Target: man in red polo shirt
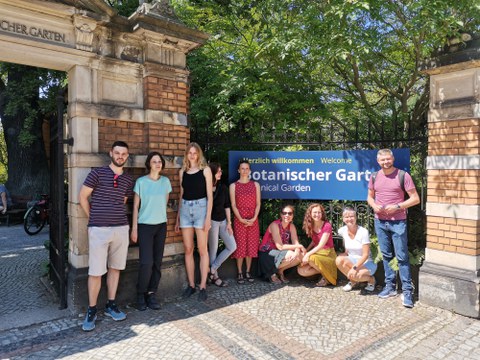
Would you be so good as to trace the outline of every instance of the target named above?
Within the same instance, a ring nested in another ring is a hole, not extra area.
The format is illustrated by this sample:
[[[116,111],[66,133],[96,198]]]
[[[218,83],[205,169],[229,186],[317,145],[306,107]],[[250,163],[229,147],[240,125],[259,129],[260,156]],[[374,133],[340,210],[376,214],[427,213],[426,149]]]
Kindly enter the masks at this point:
[[[414,307],[413,296],[413,288],[409,260],[407,230],[407,213],[406,209],[419,203],[419,197],[410,174],[394,167],[394,157],[391,149],[382,149],[377,152],[377,161],[381,168],[370,180],[368,188],[368,203],[375,212],[375,229],[378,239],[378,243],[382,254],[385,274],[385,286],[378,296],[383,299],[397,295],[395,271],[390,267],[389,263],[395,255],[398,261],[399,272],[402,283],[402,301],[404,306],[410,308]],[[409,196],[405,200],[405,191]]]

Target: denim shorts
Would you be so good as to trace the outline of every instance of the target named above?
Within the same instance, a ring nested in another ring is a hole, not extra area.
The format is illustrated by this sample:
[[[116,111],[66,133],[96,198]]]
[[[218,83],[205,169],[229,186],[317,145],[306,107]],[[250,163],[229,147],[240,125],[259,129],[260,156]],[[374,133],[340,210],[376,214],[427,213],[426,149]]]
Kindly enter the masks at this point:
[[[369,259],[362,265],[362,266],[366,268],[369,272],[372,277],[375,273],[377,269],[377,265],[373,260]],[[350,256],[348,256],[349,260],[355,265],[358,261],[358,258]]]
[[[180,217],[180,228],[192,228],[203,229],[205,222],[207,210],[207,198],[202,198],[195,200],[181,200]]]

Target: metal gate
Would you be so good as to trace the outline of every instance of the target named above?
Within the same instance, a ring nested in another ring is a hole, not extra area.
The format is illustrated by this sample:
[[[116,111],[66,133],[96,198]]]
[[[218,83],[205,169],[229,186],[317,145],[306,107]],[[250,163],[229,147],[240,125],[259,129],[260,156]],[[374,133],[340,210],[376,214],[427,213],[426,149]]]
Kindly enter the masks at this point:
[[[333,122],[322,125],[318,124],[312,125],[308,132],[302,133],[295,131],[296,125],[292,127],[287,124],[274,124],[268,128],[262,121],[260,130],[253,141],[251,135],[237,129],[231,131],[221,132],[212,125],[197,124],[194,120],[191,125],[191,140],[200,144],[204,149],[207,160],[220,162],[227,171],[228,151],[233,150],[253,150],[257,151],[268,150],[286,150],[291,148],[314,151],[321,150],[336,150],[353,149],[357,150],[387,148],[409,147],[412,155],[417,159],[416,165],[419,170],[419,175],[416,180],[421,183],[417,187],[421,200],[421,206],[409,209],[409,231],[415,228],[417,234],[422,232],[425,227],[425,216],[424,205],[425,201],[426,175],[424,160],[426,156],[427,140],[424,128],[417,128],[409,127],[408,137],[402,137],[395,120],[391,124],[381,123],[382,134],[376,133],[370,124],[361,124],[356,120],[353,131],[349,132],[337,127]],[[341,213],[344,205],[353,206],[359,215],[359,222],[373,233],[373,213],[366,202],[320,201],[324,206],[335,229],[339,227],[342,223]],[[282,200],[262,200],[262,210],[260,214],[261,231],[264,231],[272,219],[264,219],[265,209],[273,208],[273,214],[277,213]],[[424,234],[420,237],[409,237],[409,241],[413,242],[418,246],[425,248],[426,239]],[[288,202],[299,208],[305,207],[308,201],[302,200],[292,200]],[[394,130],[389,138],[383,131],[387,125]],[[227,124],[224,128],[234,129],[234,125]],[[225,181],[229,175],[224,171]],[[299,229],[302,224],[298,223]]]
[[[50,236],[49,257],[50,261],[49,272],[49,276],[59,297],[61,310],[67,307],[67,260],[68,238],[68,224],[66,212],[66,198],[67,191],[64,164],[64,144],[74,145],[72,139],[64,140],[63,127],[63,117],[65,105],[65,90],[61,89],[57,97],[57,114],[52,116],[50,120],[50,171],[51,175],[50,182]]]

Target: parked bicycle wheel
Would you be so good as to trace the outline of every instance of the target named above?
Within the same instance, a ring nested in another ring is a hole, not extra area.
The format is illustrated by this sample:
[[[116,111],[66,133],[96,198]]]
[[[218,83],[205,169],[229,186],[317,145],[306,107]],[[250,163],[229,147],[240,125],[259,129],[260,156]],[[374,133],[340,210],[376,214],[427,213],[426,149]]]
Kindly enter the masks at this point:
[[[40,232],[44,227],[46,222],[46,218],[43,214],[43,209],[36,205],[29,209],[25,215],[24,220],[24,229],[26,233],[30,235],[34,235]]]

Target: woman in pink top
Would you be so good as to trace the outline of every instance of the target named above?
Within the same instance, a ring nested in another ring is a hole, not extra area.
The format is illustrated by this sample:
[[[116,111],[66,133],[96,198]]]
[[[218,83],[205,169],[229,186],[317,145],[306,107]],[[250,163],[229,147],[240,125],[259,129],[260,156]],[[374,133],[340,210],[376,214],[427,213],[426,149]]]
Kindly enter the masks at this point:
[[[325,210],[320,204],[314,203],[307,210],[304,219],[303,228],[307,235],[312,240],[308,247],[300,265],[297,269],[298,273],[302,276],[307,277],[313,276],[317,274],[321,275],[320,279],[315,286],[323,287],[331,284],[336,285],[337,280],[336,253],[334,247],[331,224],[327,220]]]
[[[258,257],[258,246],[260,239],[260,234],[258,218],[261,204],[260,186],[257,182],[250,180],[250,165],[248,160],[243,159],[239,162],[238,171],[240,175],[240,179],[230,185],[229,190],[230,194],[231,208],[234,214],[234,236],[237,243],[237,250],[232,254],[232,258],[236,259],[237,271],[237,282],[242,285],[246,280],[250,282],[254,281],[251,272],[252,258]],[[246,272],[244,277],[242,270],[244,258],[246,261]]]
[[[284,271],[289,268],[296,266],[300,263],[306,249],[299,243],[296,228],[293,223],[294,209],[292,205],[285,205],[281,211],[281,218],[272,222],[267,229],[259,248],[259,252],[258,265],[260,276],[269,281],[275,284],[286,283],[290,282],[284,277]]]

